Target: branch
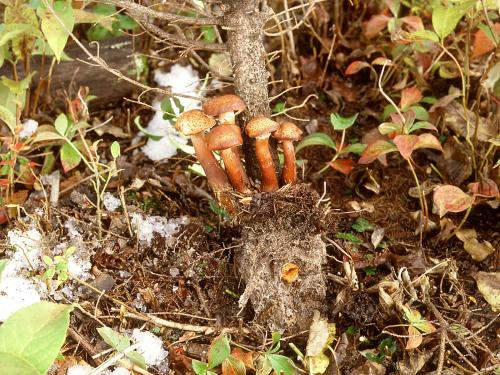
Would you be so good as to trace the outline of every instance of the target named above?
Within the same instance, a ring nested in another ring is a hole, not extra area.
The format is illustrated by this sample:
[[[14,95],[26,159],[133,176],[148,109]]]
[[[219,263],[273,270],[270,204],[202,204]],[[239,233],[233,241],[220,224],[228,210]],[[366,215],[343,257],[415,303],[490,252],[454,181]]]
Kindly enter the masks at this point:
[[[181,23],[187,25],[196,25],[200,26],[209,25],[221,25],[221,19],[216,17],[211,17],[195,18],[191,17],[179,16],[175,14],[157,11],[148,7],[138,4],[128,0],[105,0],[108,2],[132,12],[135,14],[140,14],[143,16],[147,16],[158,19],[163,20],[174,23]]]
[[[203,42],[175,36],[165,31],[159,27],[140,18],[140,15],[133,12],[134,11],[129,11],[130,15],[145,28],[146,30],[162,39],[167,42],[190,49],[199,50],[206,50],[210,51],[221,52],[226,51],[226,45],[219,43],[211,43]]]

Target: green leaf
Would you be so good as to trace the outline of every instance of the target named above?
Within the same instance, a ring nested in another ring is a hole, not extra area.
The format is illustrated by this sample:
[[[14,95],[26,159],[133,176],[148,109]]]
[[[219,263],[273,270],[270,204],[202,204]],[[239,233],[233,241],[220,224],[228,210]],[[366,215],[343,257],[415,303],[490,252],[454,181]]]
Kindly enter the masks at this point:
[[[203,39],[204,41],[209,43],[213,43],[216,41],[217,37],[217,35],[213,26],[202,26],[201,29],[203,35]]]
[[[121,153],[120,148],[120,144],[116,141],[114,141],[111,145],[110,150],[111,154],[114,159],[117,159],[120,155]]]
[[[39,375],[43,374],[39,371],[27,361],[19,356],[7,353],[0,352],[0,365],[1,363],[0,371],[0,375],[10,375],[14,374],[31,375]]]
[[[272,334],[272,343],[271,348],[269,351],[270,353],[274,353],[278,351],[280,347],[280,341],[282,336],[280,332],[276,331],[273,331]]]
[[[103,339],[106,343],[119,352],[123,352],[126,349],[131,345],[129,338],[125,336],[120,334],[112,329],[108,327],[101,327],[97,329],[99,334]]]
[[[162,136],[153,134],[149,132],[144,128],[142,126],[140,122],[140,118],[138,115],[134,120],[134,124],[138,127],[139,131],[145,135],[150,139],[157,141],[161,140],[164,137]]]
[[[0,120],[4,121],[11,131],[13,133],[15,132],[16,122],[16,117],[7,107],[0,105]]]
[[[431,6],[433,11],[432,16],[432,24],[435,31],[441,40],[445,38],[452,33],[455,29],[458,23],[465,13],[467,11],[462,8],[451,3],[448,3],[446,6],[442,4],[441,0],[434,0]]]
[[[415,118],[419,120],[426,121],[429,119],[429,115],[427,110],[421,106],[412,106],[406,110],[406,112],[413,111],[415,114]]]
[[[382,134],[389,134],[394,132],[397,134],[402,134],[403,130],[403,125],[392,122],[385,122],[381,124],[380,124],[378,128],[379,132]]]
[[[333,113],[330,116],[330,121],[334,129],[338,131],[347,129],[351,127],[355,122],[358,116],[358,114],[356,114],[350,117],[346,118],[342,117],[339,114]]]
[[[20,23],[18,24],[12,23],[10,24],[5,24],[3,28],[0,32],[0,46],[2,46],[14,39],[22,35],[35,36],[37,37],[42,35],[33,25]]]
[[[336,237],[340,239],[346,240],[353,243],[358,244],[364,243],[363,242],[363,241],[355,235],[351,233],[343,233],[341,232],[336,234]]]
[[[54,264],[53,259],[48,256],[44,255],[42,258],[43,262],[48,265],[51,266]]]
[[[208,366],[208,364],[197,360],[192,359],[192,367],[194,372],[198,375],[203,375],[207,374]]]
[[[409,132],[410,134],[415,131],[421,129],[431,130],[438,131],[436,127],[432,124],[426,121],[419,121],[415,123],[409,128]]]
[[[296,373],[294,365],[292,360],[286,356],[275,354],[266,353],[265,357],[269,362],[273,369],[277,374],[292,375]]]
[[[282,102],[275,103],[277,104],[272,108],[273,113],[281,113],[285,110],[286,104],[283,100]]]
[[[355,144],[351,144],[342,150],[341,153],[353,153],[359,155],[364,151],[367,146],[366,144],[358,143],[353,143]]]
[[[69,315],[73,308],[72,306],[52,303],[45,301],[40,302],[19,310],[10,316],[0,327],[0,358],[18,358],[18,363],[23,364],[24,368],[31,368],[28,366],[24,366],[24,362],[32,366],[39,373],[44,374],[47,372],[58,354],[60,349],[64,343],[67,329],[69,325]],[[4,361],[0,359],[1,367],[0,373],[7,374],[25,374],[23,371],[4,372]],[[37,372],[26,372],[26,374],[36,374]],[[6,362],[11,364],[14,362]]]
[[[71,2],[67,2],[63,0],[60,0],[53,3],[53,7],[52,8],[55,14],[47,8],[42,16],[41,28],[43,33],[57,60],[60,61],[62,53],[67,41],[69,34],[73,30],[75,19]],[[64,25],[63,27],[60,22],[61,20]]]
[[[381,354],[383,354],[387,356],[390,356],[396,352],[397,348],[396,342],[391,338],[385,338],[380,342],[378,347]]]
[[[409,35],[410,39],[415,40],[428,40],[437,43],[439,43],[439,38],[437,34],[430,30],[419,30],[414,32]]]
[[[176,114],[173,106],[173,102],[171,97],[165,97],[161,102],[160,107],[161,105],[161,109],[163,112],[163,119],[169,121],[175,118]]]
[[[403,306],[404,313],[406,318],[410,325],[416,328],[422,332],[429,333],[435,331],[436,329],[432,324],[422,317],[419,311]]]
[[[214,341],[210,347],[208,354],[208,365],[210,369],[214,368],[221,364],[230,354],[230,346],[229,341],[226,335],[221,335]]]
[[[367,276],[375,276],[377,273],[377,268],[372,266],[368,266],[370,267],[365,267],[363,270]]]
[[[336,144],[327,134],[318,132],[317,133],[313,133],[305,137],[297,146],[295,150],[296,153],[302,149],[306,147],[315,146],[325,146],[331,148],[335,150],[336,148]]]
[[[65,173],[71,170],[79,165],[81,161],[82,157],[79,151],[74,148],[70,143],[66,143],[61,147],[60,156],[61,162]]]
[[[126,355],[132,362],[144,370],[147,369],[147,365],[144,356],[140,353],[136,351],[130,351],[132,352],[128,352]]]
[[[55,126],[56,131],[62,136],[65,136],[69,125],[67,117],[65,114],[60,114],[56,119],[54,124]]]
[[[352,229],[353,229],[359,233],[362,233],[366,231],[370,231],[374,230],[375,227],[367,220],[363,218],[359,218],[351,225]]]

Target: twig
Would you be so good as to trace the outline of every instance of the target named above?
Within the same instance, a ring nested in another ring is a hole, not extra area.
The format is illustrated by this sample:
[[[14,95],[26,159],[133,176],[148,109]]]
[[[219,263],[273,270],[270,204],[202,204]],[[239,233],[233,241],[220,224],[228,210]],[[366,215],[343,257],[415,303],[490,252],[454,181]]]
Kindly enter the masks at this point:
[[[215,331],[214,327],[197,325],[179,323],[163,319],[153,315],[148,314],[140,315],[129,312],[125,312],[124,316],[135,319],[152,323],[160,326],[187,331],[195,332],[200,333],[207,335],[214,333]]]
[[[448,339],[447,335],[448,323],[444,319],[442,315],[429,298],[429,300],[425,302],[427,306],[431,309],[433,313],[437,318],[440,324],[440,337],[439,356],[438,363],[436,371],[436,375],[441,375],[443,370],[445,357],[445,352],[446,342]]]

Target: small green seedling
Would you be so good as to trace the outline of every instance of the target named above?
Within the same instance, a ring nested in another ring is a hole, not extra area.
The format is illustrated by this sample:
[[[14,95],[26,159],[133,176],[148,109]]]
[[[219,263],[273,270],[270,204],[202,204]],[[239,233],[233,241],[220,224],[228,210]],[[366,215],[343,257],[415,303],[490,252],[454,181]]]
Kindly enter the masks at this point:
[[[68,268],[68,262],[69,258],[75,253],[76,249],[73,245],[64,251],[63,255],[59,255],[52,258],[48,256],[43,256],[43,261],[48,267],[43,276],[43,280],[49,281],[56,277],[56,288],[60,287],[63,283],[67,281],[69,277]]]
[[[97,329],[99,334],[105,342],[118,352],[123,354],[133,363],[139,367],[145,370],[147,367],[145,360],[142,354],[131,348],[131,343],[130,339],[126,336],[120,334],[112,329],[108,327],[101,327]]]

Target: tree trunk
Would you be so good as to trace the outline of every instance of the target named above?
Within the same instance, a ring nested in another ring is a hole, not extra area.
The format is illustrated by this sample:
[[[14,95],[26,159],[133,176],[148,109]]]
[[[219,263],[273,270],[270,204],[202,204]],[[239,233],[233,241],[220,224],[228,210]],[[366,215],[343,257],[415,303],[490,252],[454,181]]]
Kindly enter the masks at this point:
[[[266,21],[273,13],[272,9],[268,6],[265,0],[224,0],[223,6],[224,16],[223,21],[224,27],[227,31],[227,42],[229,54],[232,62],[233,69],[235,92],[247,103],[247,109],[242,118],[244,124],[257,115],[270,116],[270,111],[268,93],[268,80],[270,75],[266,67],[266,53],[263,43],[263,35],[262,30]],[[247,137],[244,131],[244,147],[243,148],[248,173],[251,177],[260,179],[260,173],[255,154],[255,142]],[[277,159],[276,143],[272,142],[271,149],[276,168],[278,168]]]

